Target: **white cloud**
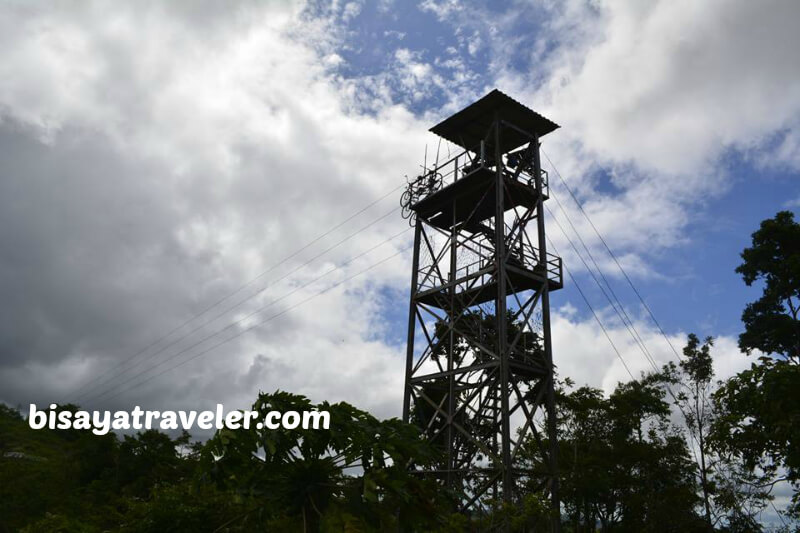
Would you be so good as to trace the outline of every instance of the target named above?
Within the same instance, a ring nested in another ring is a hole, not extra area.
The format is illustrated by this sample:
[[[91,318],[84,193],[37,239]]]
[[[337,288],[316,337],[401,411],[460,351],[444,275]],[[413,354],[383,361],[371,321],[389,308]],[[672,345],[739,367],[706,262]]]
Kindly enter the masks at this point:
[[[402,41],[405,37],[406,36],[406,32],[396,31],[398,30],[387,30],[383,32],[384,37],[389,37],[397,39],[398,41]]]
[[[502,44],[514,27],[514,18],[501,18],[500,30],[491,46],[493,71],[498,85],[563,126],[545,140],[545,149],[574,188],[598,227],[617,253],[638,258],[638,275],[658,275],[652,260],[665,250],[691,242],[689,223],[706,202],[723,196],[735,178],[728,172],[724,156],[731,150],[757,154],[761,164],[779,164],[800,170],[795,157],[800,145],[796,133],[800,120],[800,66],[793,54],[800,41],[792,22],[798,18],[797,4],[784,2],[750,3],[746,2],[632,1],[588,3],[575,1],[547,5],[543,23],[527,73],[512,64]],[[551,170],[551,180],[574,220],[583,220],[570,203]]]
[[[463,6],[459,0],[443,0],[439,1],[431,0],[424,0],[419,4],[419,8],[424,11],[428,11],[433,13],[441,20],[446,19],[455,13],[463,10]]]
[[[353,19],[359,15],[363,7],[361,3],[357,2],[348,2],[343,9],[342,15],[342,19],[346,22]]]
[[[475,56],[480,48],[482,44],[482,40],[479,33],[476,29],[472,34],[467,40],[467,46],[468,52],[471,56]]]
[[[602,389],[608,394],[620,383],[631,380],[626,365],[634,377],[660,368],[671,361],[677,364],[678,357],[686,343],[686,333],[679,332],[668,335],[669,343],[653,323],[632,313],[632,309],[626,309],[633,321],[633,326],[641,345],[611,309],[599,310],[598,315],[606,328],[610,341],[592,316],[582,319],[575,316],[573,304],[567,303],[553,313],[552,331],[553,335],[554,359],[560,378],[569,377],[579,386],[588,385]],[[757,356],[746,356],[739,351],[736,339],[724,336],[716,337],[712,351],[716,379],[725,379],[750,366]],[[621,355],[616,354],[611,341]],[[652,358],[653,364],[648,360],[648,356]]]
[[[759,161],[763,166],[768,167],[785,166],[792,169],[800,169],[800,133],[798,133],[798,128],[796,128],[783,132],[778,136],[779,140],[775,148],[759,155]]]
[[[357,7],[334,5],[331,18],[307,16],[300,7],[281,2],[201,9],[149,4],[0,8],[0,132],[6,152],[0,189],[1,243],[19,262],[0,283],[17,312],[0,326],[0,352],[8,363],[0,378],[5,401],[68,392],[93,372],[102,371],[295,250],[414,172],[432,121],[464,105],[493,83],[562,124],[563,129],[546,138],[545,148],[574,187],[595,222],[630,272],[652,276],[649,255],[686,242],[687,215],[701,197],[724,192],[724,176],[715,165],[724,149],[758,146],[777,131],[786,131],[774,151],[789,166],[797,161],[798,67],[792,56],[798,45],[787,5],[671,3],[558,4],[542,34],[555,41],[534,50],[555,49],[525,77],[505,64],[512,41],[503,33],[514,17],[487,18],[455,1],[424,1],[420,7],[444,19],[457,16],[460,36],[477,36],[491,53],[491,79],[481,80],[450,47],[446,61],[401,47],[386,72],[355,79],[340,78],[342,30],[336,21],[359,14]],[[404,349],[374,338],[385,326],[374,286],[407,287],[407,257],[390,262],[349,284],[275,318],[255,335],[246,335],[123,397],[122,401],[172,402],[187,407],[202,400],[247,405],[258,390],[287,389],[330,400],[347,399],[380,415],[398,414]],[[555,357],[562,375],[608,389],[627,375],[596,325],[565,308],[554,317]],[[255,300],[260,306],[337,264],[402,228],[400,216],[392,216]],[[635,373],[648,367],[622,327],[612,324],[610,333]],[[730,373],[742,363],[732,339],[720,339],[715,350],[721,368]],[[671,357],[664,340],[643,322],[638,325],[659,364]],[[326,239],[328,245],[397,204],[392,198]],[[404,104],[420,101],[445,90],[445,106],[414,116]],[[593,234],[551,172],[551,183],[583,235]],[[329,280],[342,279],[403,245],[399,242],[353,264]],[[304,289],[269,310],[274,314],[315,293],[324,283]],[[279,277],[315,254],[309,249],[275,271]],[[491,21],[499,30],[479,32],[460,18],[466,12],[475,24]],[[550,227],[563,254],[569,245]],[[406,307],[405,291],[392,306]]]
[[[538,96],[546,99],[565,127],[602,161],[632,161],[643,167],[669,173],[692,173],[715,161],[727,147],[747,147],[779,129],[795,126],[800,118],[800,68],[792,53],[800,44],[793,22],[798,16],[797,4],[782,2],[653,2],[647,5],[635,1],[601,3],[598,14],[589,9],[580,16],[580,23],[600,28],[591,37],[576,45],[563,47],[551,58],[549,81]],[[576,16],[567,9],[564,16]]]
[[[0,44],[8,51],[0,65],[0,130],[26,148],[13,159],[17,172],[7,171],[3,185],[7,202],[27,202],[28,210],[2,208],[13,220],[15,234],[2,233],[3,245],[18,249],[22,266],[3,279],[3,292],[28,302],[3,328],[3,399],[12,402],[35,395],[48,402],[84,383],[91,373],[101,372],[314,238],[373,199],[401,183],[403,174],[413,172],[426,127],[402,106],[380,103],[374,114],[364,115],[328,68],[337,62],[325,21],[306,21],[295,6],[275,2],[225,10],[198,21],[178,7],[85,5],[48,9],[4,7],[0,16]],[[310,394],[317,399],[347,399],[385,415],[401,393],[402,360],[399,350],[369,336],[382,327],[375,287],[407,284],[406,255],[273,320],[255,335],[247,334],[192,363],[113,400],[190,403],[206,398],[246,406],[260,389],[282,388]],[[397,212],[294,276],[294,285],[280,284],[238,311],[239,316],[407,227]],[[398,204],[393,196],[264,278],[278,277]],[[400,249],[401,239],[349,265],[326,281],[335,282]],[[327,286],[317,282],[269,309],[268,317]],[[46,298],[11,280],[23,275],[32,279],[50,276]],[[189,338],[152,360],[158,361],[190,344]],[[31,250],[12,243],[11,238],[35,243]],[[363,375],[371,375],[378,388],[364,387]],[[222,327],[230,315],[203,330]],[[42,166],[51,159],[60,162],[54,167]],[[425,66],[410,62],[410,72]]]

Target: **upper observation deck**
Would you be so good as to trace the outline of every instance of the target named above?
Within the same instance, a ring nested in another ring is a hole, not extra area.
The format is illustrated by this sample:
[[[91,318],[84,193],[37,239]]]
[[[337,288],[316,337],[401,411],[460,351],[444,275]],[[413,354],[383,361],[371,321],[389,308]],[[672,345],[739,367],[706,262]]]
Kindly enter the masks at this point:
[[[432,225],[444,229],[448,229],[455,225],[465,223],[470,226],[492,217],[495,213],[496,168],[489,166],[484,162],[472,163],[464,154],[465,164],[455,159],[451,170],[445,173],[437,172],[435,178],[441,187],[420,197],[410,208]],[[504,209],[508,210],[520,206],[533,208],[538,200],[538,193],[532,177],[528,173],[503,170],[503,177],[507,194],[504,203]],[[542,193],[544,198],[548,197],[547,174],[543,173]]]
[[[532,208],[536,206],[539,194],[537,190],[531,153],[522,147],[557,129],[559,126],[496,89],[489,94],[434,126],[430,131],[463,148],[461,152],[443,163],[438,163],[409,185],[408,205],[417,215],[436,227],[447,229],[460,224],[471,226],[494,216],[496,212],[496,200],[497,172],[501,173],[505,190],[503,205],[505,211],[521,206]],[[547,174],[542,172],[542,195],[545,200],[548,196]],[[501,158],[496,162],[498,138]]]

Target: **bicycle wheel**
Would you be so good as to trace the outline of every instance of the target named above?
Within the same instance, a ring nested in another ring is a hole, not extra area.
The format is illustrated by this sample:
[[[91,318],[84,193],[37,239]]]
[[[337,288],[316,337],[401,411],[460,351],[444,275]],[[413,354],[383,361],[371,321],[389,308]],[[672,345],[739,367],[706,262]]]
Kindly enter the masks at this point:
[[[442,174],[437,172],[435,176],[435,184],[434,191],[437,191],[441,189],[443,185],[443,178]]]
[[[406,204],[407,205],[403,205],[401,210],[401,214],[404,219],[408,219],[412,214],[413,212],[411,209],[410,205]]]
[[[405,208],[405,207],[410,206],[412,196],[411,193],[410,189],[406,189],[402,194],[400,200],[400,205]]]

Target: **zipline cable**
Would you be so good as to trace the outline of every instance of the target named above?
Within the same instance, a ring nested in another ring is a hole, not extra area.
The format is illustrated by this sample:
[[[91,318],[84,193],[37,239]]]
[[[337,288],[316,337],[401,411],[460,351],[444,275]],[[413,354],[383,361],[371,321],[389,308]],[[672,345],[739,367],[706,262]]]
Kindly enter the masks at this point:
[[[357,255],[352,257],[341,264],[332,268],[324,273],[297,287],[288,293],[258,308],[247,315],[229,324],[221,329],[202,338],[193,344],[171,355],[166,359],[135,374],[114,387],[110,388],[99,394],[93,395],[86,401],[96,401],[112,392],[118,387],[122,386],[147,373],[165,364],[175,358],[185,353],[216,336],[242,323],[248,319],[286,298],[321,279],[340,269],[372,251],[396,238],[410,230],[412,228],[406,228],[400,232]],[[249,331],[253,328],[249,327],[241,332]],[[275,316],[285,313],[291,307]],[[341,285],[340,282],[333,287]]]
[[[659,323],[654,314],[628,275],[591,219],[584,209],[582,205],[557,168],[542,148],[542,153],[545,157],[576,204],[604,246],[606,250],[626,280],[668,344],[672,350],[677,359],[680,360],[680,355]]]
[[[385,214],[375,219],[356,231],[332,245],[282,276],[269,282],[256,292],[248,296],[202,323],[173,340],[145,358],[138,360],[127,368],[94,385],[76,397],[79,398],[84,397],[101,386],[114,380],[145,361],[151,360],[168,349],[197,331],[201,329],[261,294],[268,289],[311,263],[320,257],[361,233],[382,220],[393,214],[401,208],[397,207]]]
[[[127,388],[121,390],[107,399],[112,399],[124,393],[139,387],[156,378],[162,375],[204,355],[220,346],[229,342],[240,336],[277,318],[319,296],[363,274],[409,250],[412,247],[407,247],[395,253],[340,281],[269,317],[238,332],[234,335],[178,363]]]
[[[567,270],[568,274],[578,290],[597,321],[601,326],[606,337],[609,341],[613,348],[624,364],[624,360],[622,359],[619,351],[611,339],[608,333],[601,323],[597,314],[596,313],[578,284],[576,279],[572,275],[565,264],[564,267]],[[608,296],[597,278],[588,266],[586,262],[560,224],[548,207],[547,210],[553,220],[570,243],[573,249],[592,276],[593,279],[604,295],[608,298]],[[664,383],[664,387],[676,406],[683,416],[685,421],[688,423],[689,418],[686,413],[669,383]],[[653,367],[657,374],[659,370],[652,357],[646,356],[649,352],[644,345],[643,339],[640,348],[647,359]],[[622,317],[620,313],[612,303],[612,307],[616,312],[618,317],[622,320]],[[695,442],[694,436],[690,430],[689,432],[689,436],[693,443]],[[675,350],[671,343],[662,330],[660,330],[669,343],[675,352]],[[627,365],[625,365],[626,369],[631,377],[631,378],[635,380]],[[581,239],[580,234],[574,226],[572,226],[579,239]],[[629,333],[633,336],[636,342],[636,336],[634,336],[629,327],[628,329]],[[555,251],[555,247],[548,237],[548,241]],[[548,160],[555,170],[555,167],[549,159]],[[640,295],[640,299],[644,304],[644,302]],[[561,255],[557,251],[556,251],[557,255]],[[655,317],[651,315],[655,322]],[[629,284],[631,280],[628,278]],[[617,299],[618,303],[622,303]],[[610,254],[610,249],[607,248]],[[624,319],[622,323],[625,323]],[[600,237],[599,232],[598,235]],[[617,263],[621,267],[622,266]],[[611,303],[610,298],[609,301]],[[661,329],[659,325],[659,329]],[[563,205],[562,210],[563,212]],[[588,214],[587,219],[588,221]]]
[[[109,369],[89,380],[72,393],[73,395],[82,391],[90,384],[123,366],[130,361],[141,355],[206,313],[217,306],[231,298],[261,278],[308,248],[391,195],[406,184],[401,184],[371,202],[342,221],[310,241],[303,246],[243,284],[235,290],[218,300],[169,331],[148,345]]]
[[[569,268],[562,261],[562,266],[567,273],[574,286],[575,286],[587,306],[609,342],[620,361],[632,380],[636,380],[617,347],[611,338],[607,330],[575,278]],[[547,237],[549,245],[556,255],[560,256],[557,248],[549,237]]]
[[[610,296],[584,258],[580,253],[574,243],[550,209],[546,206],[547,211],[554,222],[566,239],[571,247],[593,279],[595,283],[600,289],[602,293],[637,345],[647,360],[653,367],[656,372],[659,371],[658,366],[632,323],[625,320],[628,316],[618,298],[614,294],[614,299]],[[572,228],[580,240],[583,240],[573,225]]]

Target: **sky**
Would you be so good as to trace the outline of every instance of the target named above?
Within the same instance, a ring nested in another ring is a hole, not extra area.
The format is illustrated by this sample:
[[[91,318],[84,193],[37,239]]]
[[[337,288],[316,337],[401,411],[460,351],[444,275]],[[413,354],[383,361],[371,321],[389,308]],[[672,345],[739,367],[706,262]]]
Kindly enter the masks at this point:
[[[404,177],[418,172],[424,156],[452,149],[426,130],[496,87],[562,126],[542,140],[554,192],[547,206],[566,231],[572,221],[618,294],[658,365],[676,359],[668,340],[680,352],[688,332],[714,336],[717,375],[723,378],[751,364],[737,349],[741,310],[759,294],[733,271],[759,222],[783,209],[800,210],[800,34],[796,30],[800,4],[789,1],[509,1],[491,2],[381,0],[372,2],[3,2],[0,7],[0,164],[0,401],[13,405],[72,401],[93,409],[203,409],[222,403],[231,408],[249,407],[259,391],[289,390],[317,400],[348,401],[381,417],[400,415],[412,235],[396,209]],[[576,280],[552,296],[554,356],[560,376],[608,390],[629,376],[575,286],[580,286],[634,375],[651,368],[551,218],[547,230]],[[664,333],[653,322],[564,186],[566,181],[656,317]],[[186,323],[222,299],[221,305]]]

